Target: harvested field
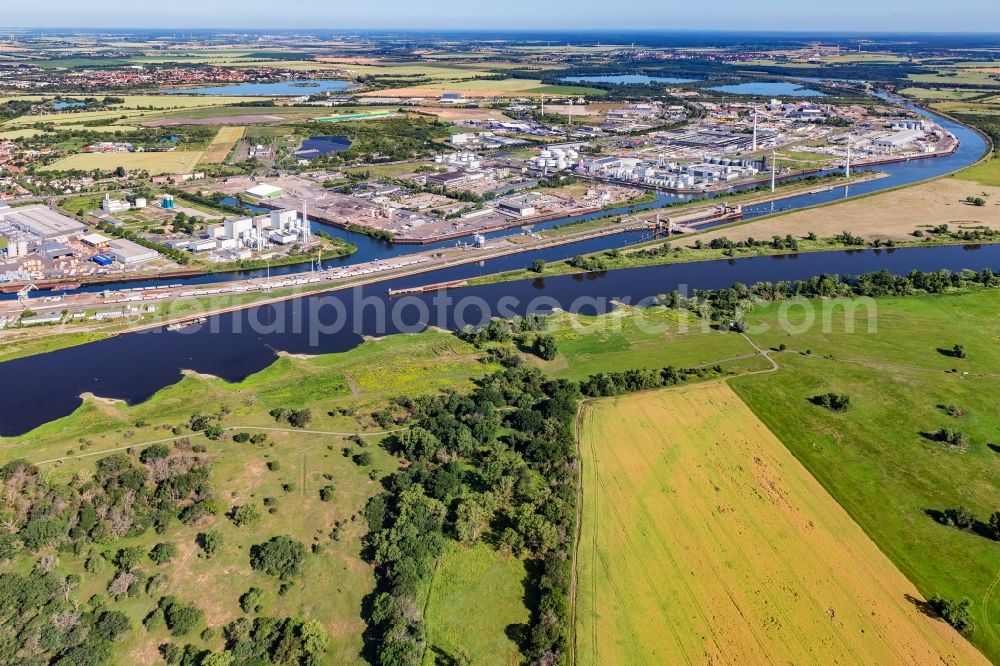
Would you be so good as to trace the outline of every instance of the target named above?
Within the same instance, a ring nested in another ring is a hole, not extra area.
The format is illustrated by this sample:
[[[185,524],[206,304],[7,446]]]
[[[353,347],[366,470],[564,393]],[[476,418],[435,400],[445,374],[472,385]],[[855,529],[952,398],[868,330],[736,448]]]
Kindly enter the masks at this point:
[[[577,589],[576,654],[579,664],[760,663],[920,663],[971,664],[988,663],[974,648],[946,624],[921,612],[918,592],[831,497],[725,383],[711,383],[594,402],[584,408],[581,441],[584,492]]]
[[[110,172],[120,166],[130,171],[144,170],[153,175],[190,172],[201,158],[203,151],[173,151],[171,152],[128,152],[106,153],[80,153],[62,158],[45,167],[44,171],[79,170],[89,170],[98,169]]]
[[[169,118],[149,121],[142,124],[147,127],[158,127],[182,125],[245,125],[283,121],[284,117],[272,115],[236,115],[234,116],[227,116],[200,118]]]
[[[207,148],[200,161],[201,163],[214,164],[223,163],[236,143],[243,138],[245,131],[245,127],[239,126],[223,126],[218,132],[212,142]]]
[[[987,226],[993,229],[1000,229],[1000,187],[992,187],[956,178],[945,178],[902,189],[823,207],[791,213],[731,227],[708,232],[697,237],[706,242],[716,237],[745,240],[748,236],[759,238],[790,234],[801,237],[813,232],[822,238],[831,237],[846,230],[869,240],[913,240],[912,233],[915,229],[947,223],[953,230],[966,226]],[[964,203],[967,196],[983,196],[985,192],[986,206],[978,207]]]

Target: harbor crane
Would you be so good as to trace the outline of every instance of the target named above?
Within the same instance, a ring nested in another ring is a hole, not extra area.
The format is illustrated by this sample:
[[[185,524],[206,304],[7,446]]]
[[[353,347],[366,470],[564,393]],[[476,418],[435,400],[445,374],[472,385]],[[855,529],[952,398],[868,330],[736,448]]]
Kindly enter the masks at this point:
[[[28,284],[17,292],[17,299],[21,306],[22,310],[26,310],[29,298],[28,295],[30,291],[38,290],[37,286],[33,284]]]

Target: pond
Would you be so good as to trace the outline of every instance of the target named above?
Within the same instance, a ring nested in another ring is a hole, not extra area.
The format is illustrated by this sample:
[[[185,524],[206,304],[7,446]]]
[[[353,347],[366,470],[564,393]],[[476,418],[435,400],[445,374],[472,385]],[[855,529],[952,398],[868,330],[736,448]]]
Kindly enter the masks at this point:
[[[298,79],[269,83],[243,83],[212,86],[161,90],[167,94],[186,94],[232,96],[301,96],[327,92],[340,92],[351,88],[353,84],[347,81],[337,80],[318,80]]]
[[[737,84],[725,85],[707,88],[707,90],[732,94],[766,96],[777,97],[781,96],[792,97],[819,97],[826,96],[822,92],[802,86],[796,83],[790,82],[775,81],[773,82],[749,82]]]
[[[344,136],[313,136],[304,140],[298,150],[294,151],[294,156],[301,159],[312,159],[330,154],[347,150],[351,147],[351,140]]]

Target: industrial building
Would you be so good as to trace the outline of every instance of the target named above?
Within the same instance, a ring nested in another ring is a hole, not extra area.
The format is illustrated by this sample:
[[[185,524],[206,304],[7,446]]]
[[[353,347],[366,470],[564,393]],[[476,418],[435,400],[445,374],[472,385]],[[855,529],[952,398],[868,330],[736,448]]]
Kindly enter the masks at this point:
[[[158,257],[158,253],[154,250],[145,247],[127,239],[117,239],[109,242],[106,255],[127,266],[143,263],[154,260]]]
[[[93,233],[82,236],[80,239],[81,243],[92,248],[101,248],[111,241],[109,238],[99,233]]]
[[[16,208],[0,207],[0,234],[11,240],[24,240],[37,242],[82,233],[87,230],[87,225],[79,221],[56,212],[43,205],[40,204]],[[18,236],[27,236],[22,239]]]
[[[660,159],[656,160],[645,160],[634,158],[623,158],[607,157],[588,160],[581,169],[591,174],[620,181],[637,182],[667,189],[682,190],[700,190],[710,186],[750,177],[758,173],[762,166],[762,162],[746,159],[728,159],[712,157],[695,164],[681,164]]]
[[[278,187],[266,184],[261,184],[246,190],[245,194],[250,197],[257,200],[264,201],[279,198],[285,195],[283,188]]]
[[[308,244],[312,239],[310,226],[306,220],[306,212],[300,217],[296,210],[284,209],[251,218],[225,219],[221,225],[216,225],[208,229],[208,239],[188,243],[188,249],[192,251],[203,251],[207,250],[232,251],[244,248],[250,250],[265,250],[272,244],[285,245],[300,241]]]
[[[525,193],[504,198],[499,201],[497,207],[498,212],[511,216],[518,217],[529,217],[535,215],[537,211],[537,203],[540,198],[538,194],[530,193]]]
[[[133,206],[127,201],[123,200],[111,199],[109,195],[106,194],[101,205],[103,211],[114,214],[130,210]]]
[[[907,145],[925,136],[924,131],[919,129],[909,129],[896,132],[889,136],[876,139],[871,143],[877,147],[891,149],[899,148]]]
[[[47,242],[39,245],[36,249],[37,253],[45,259],[52,261],[60,258],[74,256],[75,252],[70,248],[62,243],[54,242]]]

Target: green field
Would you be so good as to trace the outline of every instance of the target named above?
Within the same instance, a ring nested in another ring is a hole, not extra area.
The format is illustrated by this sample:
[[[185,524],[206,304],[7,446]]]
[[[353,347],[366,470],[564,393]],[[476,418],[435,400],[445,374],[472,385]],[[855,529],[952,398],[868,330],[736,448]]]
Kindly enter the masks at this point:
[[[512,556],[501,554],[483,543],[467,548],[450,543],[448,549],[439,560],[435,570],[425,612],[428,620],[428,649],[423,663],[433,666],[451,659],[469,658],[466,663],[503,666],[516,666],[523,661],[517,645],[507,634],[508,627],[526,625],[531,618],[524,601],[526,572],[524,562]]]
[[[992,539],[937,523],[928,513],[965,505],[983,522],[998,508],[997,452],[994,448],[1000,424],[996,398],[1000,384],[1000,301],[995,290],[969,294],[883,299],[877,301],[877,332],[867,333],[866,321],[858,320],[858,333],[845,333],[843,312],[832,316],[830,331],[824,334],[819,323],[801,336],[785,334],[774,327],[779,306],[764,308],[750,316],[751,326],[771,324],[771,331],[750,335],[761,346],[787,345],[790,351],[776,355],[783,370],[774,374],[732,380],[735,390],[925,596],[940,594],[954,599],[970,598],[976,627],[971,639],[992,660],[1000,659],[1000,643],[995,628],[1000,615],[1000,600],[992,593],[1000,566],[1000,550]],[[810,404],[809,397],[830,391],[848,393],[853,406],[843,415]],[[949,427],[965,433],[971,442],[967,449],[956,450],[927,438],[925,434]],[[955,359],[941,352],[959,343],[968,346],[968,359]],[[949,416],[943,407],[956,404],[965,415]],[[792,325],[802,321],[793,311],[789,316]]]
[[[624,368],[659,368],[669,365],[688,367],[717,362],[754,353],[752,348],[742,337],[725,334],[705,326],[698,320],[681,313],[660,308],[623,308],[605,317],[591,317],[560,313],[551,318],[546,330],[558,340],[559,355],[554,361],[540,363],[547,373],[575,380],[585,379],[592,374]]]
[[[989,186],[1000,186],[1000,159],[994,158],[986,160],[972,167],[963,170],[954,175],[956,178],[975,181],[981,184]]]

